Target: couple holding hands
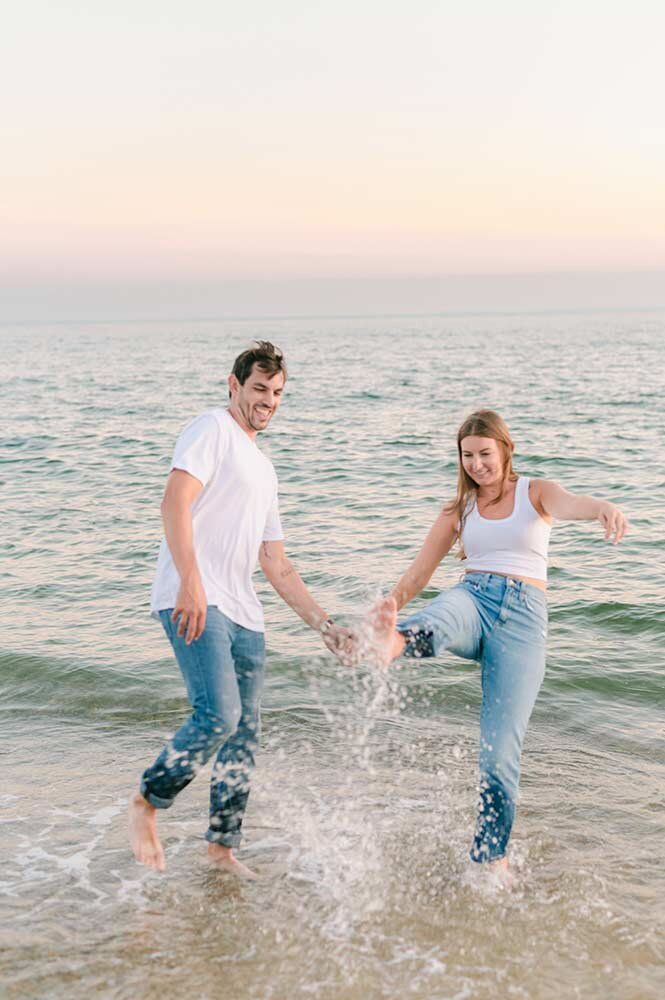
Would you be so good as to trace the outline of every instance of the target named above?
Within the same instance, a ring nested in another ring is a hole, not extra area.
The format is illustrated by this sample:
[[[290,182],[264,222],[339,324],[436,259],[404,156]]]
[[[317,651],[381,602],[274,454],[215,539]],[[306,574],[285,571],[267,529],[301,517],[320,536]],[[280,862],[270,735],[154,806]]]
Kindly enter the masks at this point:
[[[237,357],[229,378],[229,407],[209,411],[189,423],[177,440],[161,508],[164,530],[151,601],[152,614],[161,620],[183,675],[192,712],[144,774],[129,807],[129,837],[136,859],[158,871],[165,869],[164,852],[156,831],[156,810],[167,808],[213,754],[207,853],[213,865],[249,878],[253,873],[235,857],[258,744],[265,655],[263,611],[251,583],[257,560],[273,588],[348,666],[367,654],[372,663],[386,665],[396,657],[432,657],[446,650],[479,663],[482,689],[480,724],[480,795],[471,858],[503,875],[507,867],[507,847],[514,819],[523,736],[544,675],[547,626],[546,578],[548,542],[553,520],[599,520],[608,541],[619,542],[628,527],[623,513],[611,502],[569,493],[555,482],[518,476],[512,469],[514,446],[504,420],[491,410],[476,411],[464,421],[457,434],[459,464],[456,496],[441,510],[415,559],[391,592],[371,609],[362,640],[334,622],[314,599],[285,554],[274,468],[256,445],[256,434],[265,429],[279,406],[287,375],[282,353],[269,342],[260,342]],[[464,576],[419,612],[397,624],[397,612],[426,586],[440,562],[457,543],[464,560]]]

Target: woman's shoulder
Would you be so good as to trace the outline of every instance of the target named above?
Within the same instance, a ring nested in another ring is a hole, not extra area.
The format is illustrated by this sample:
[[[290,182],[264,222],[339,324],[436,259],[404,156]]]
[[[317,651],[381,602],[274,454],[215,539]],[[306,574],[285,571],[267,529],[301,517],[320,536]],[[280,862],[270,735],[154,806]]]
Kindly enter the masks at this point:
[[[556,488],[558,485],[555,480],[537,477],[519,477],[527,480],[529,485],[529,494],[540,496],[549,489]]]
[[[456,533],[460,530],[461,524],[461,520],[459,506],[457,502],[454,500],[443,503],[435,523],[439,530],[444,531],[451,531]]]
[[[533,477],[524,477],[528,479],[528,494],[529,500],[534,508],[540,516],[549,521],[549,517],[547,513],[544,501],[547,491],[557,486],[556,482],[548,479]]]

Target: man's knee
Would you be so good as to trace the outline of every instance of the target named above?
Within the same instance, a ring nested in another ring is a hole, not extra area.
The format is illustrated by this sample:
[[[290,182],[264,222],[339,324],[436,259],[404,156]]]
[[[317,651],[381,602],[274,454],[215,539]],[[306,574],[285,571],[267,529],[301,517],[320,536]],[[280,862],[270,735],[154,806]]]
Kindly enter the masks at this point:
[[[238,728],[241,716],[241,708],[239,703],[218,708],[217,710],[208,709],[200,710],[195,713],[195,719],[200,729],[205,733],[212,744],[220,745],[234,735]]]

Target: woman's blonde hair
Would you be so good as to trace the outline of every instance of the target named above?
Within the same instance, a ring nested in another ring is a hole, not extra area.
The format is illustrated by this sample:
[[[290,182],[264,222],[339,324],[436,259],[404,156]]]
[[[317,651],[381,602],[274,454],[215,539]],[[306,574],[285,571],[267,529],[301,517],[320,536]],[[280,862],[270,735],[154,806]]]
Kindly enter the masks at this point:
[[[467,417],[459,428],[457,436],[458,460],[458,477],[456,498],[444,508],[446,513],[457,515],[458,525],[455,540],[460,540],[465,520],[477,497],[477,485],[464,469],[462,461],[462,440],[470,435],[494,439],[498,443],[502,458],[503,474],[499,495],[489,503],[494,505],[500,502],[504,495],[507,483],[515,481],[517,476],[513,469],[512,460],[515,448],[507,424],[499,414],[491,410],[478,410]],[[464,558],[464,553],[460,549],[459,558]]]

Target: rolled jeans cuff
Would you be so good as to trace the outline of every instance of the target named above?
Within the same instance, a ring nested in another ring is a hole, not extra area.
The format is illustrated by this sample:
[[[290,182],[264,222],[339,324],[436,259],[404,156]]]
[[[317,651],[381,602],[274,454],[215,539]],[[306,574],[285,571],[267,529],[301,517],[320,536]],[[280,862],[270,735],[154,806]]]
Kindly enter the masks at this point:
[[[435,655],[433,641],[433,630],[424,625],[413,624],[409,625],[405,623],[397,626],[397,631],[405,638],[406,644],[401,654],[403,657],[420,658],[431,657]]]
[[[229,848],[235,848],[239,846],[242,840],[242,835],[238,832],[226,832],[210,829],[205,833],[205,840],[210,843],[214,843]]]
[[[158,809],[168,809],[173,803],[175,798],[168,799],[162,798],[149,791],[146,781],[142,779],[140,786],[140,794],[149,804]]]
[[[493,852],[483,844],[480,848],[474,845],[469,852],[469,856],[472,862],[480,864],[485,864],[494,862],[500,860],[506,856],[506,852],[505,848],[498,849]]]

